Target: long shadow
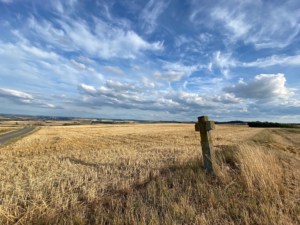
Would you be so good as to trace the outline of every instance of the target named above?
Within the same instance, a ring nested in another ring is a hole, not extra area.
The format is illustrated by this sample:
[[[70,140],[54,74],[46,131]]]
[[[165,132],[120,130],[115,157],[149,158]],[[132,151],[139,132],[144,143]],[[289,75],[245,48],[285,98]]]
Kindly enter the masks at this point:
[[[67,160],[71,162],[72,163],[86,166],[96,168],[100,168],[104,166],[113,166],[116,164],[108,163],[101,163],[103,164],[95,163],[87,162],[82,160],[71,157],[62,157],[58,159],[63,160]]]
[[[185,163],[174,165],[170,165],[160,169],[160,170],[154,172],[150,172],[148,178],[141,182],[132,184],[130,187],[123,189],[118,189],[108,190],[108,192],[100,198],[98,198],[93,201],[88,200],[84,195],[81,199],[83,205],[86,205],[86,220],[87,224],[98,224],[100,218],[102,220],[101,224],[113,224],[114,218],[117,214],[121,216],[124,212],[132,210],[131,200],[135,196],[141,196],[141,198],[147,198],[147,189],[153,185],[159,190],[160,183],[164,183],[171,191],[174,188],[178,188],[176,182],[182,182],[183,187],[187,184],[193,187],[197,182],[198,179],[202,180],[212,187],[218,187],[222,184],[217,176],[205,173],[201,157],[191,160]],[[99,168],[102,166],[106,166],[109,164],[100,164],[88,162],[72,157],[64,157],[60,160],[68,160],[72,163],[86,166],[94,168]],[[220,146],[220,148],[231,149],[233,146]],[[190,173],[199,174],[196,176],[189,177]],[[217,158],[221,157],[220,153],[216,153]],[[128,222],[124,222],[124,224],[131,224]],[[116,166],[114,163],[112,166]]]
[[[87,220],[92,224],[96,223],[97,219],[93,218],[93,216],[97,210],[97,208],[104,213],[105,217],[104,218],[105,224],[111,224],[115,215],[124,213],[125,211],[132,210],[132,205],[130,204],[136,200],[131,200],[135,196],[139,196],[142,198],[147,199],[148,197],[147,191],[150,185],[150,191],[153,185],[157,190],[160,190],[160,186],[163,182],[165,188],[170,189],[171,192],[174,188],[178,189],[178,183],[182,182],[183,187],[181,191],[185,190],[183,186],[190,185],[195,189],[196,189],[197,180],[199,179],[204,181],[210,187],[215,187],[217,188],[225,185],[218,177],[212,174],[205,172],[202,161],[201,156],[200,158],[191,160],[183,164],[167,166],[161,169],[156,173],[154,174],[150,172],[149,177],[143,181],[138,183],[132,184],[128,189],[124,189],[110,190],[108,194],[104,196],[96,202],[91,202],[87,203],[89,211]],[[199,175],[189,177],[190,173],[198,174]],[[129,223],[123,223],[126,224],[131,224]],[[180,194],[180,191],[177,193]]]

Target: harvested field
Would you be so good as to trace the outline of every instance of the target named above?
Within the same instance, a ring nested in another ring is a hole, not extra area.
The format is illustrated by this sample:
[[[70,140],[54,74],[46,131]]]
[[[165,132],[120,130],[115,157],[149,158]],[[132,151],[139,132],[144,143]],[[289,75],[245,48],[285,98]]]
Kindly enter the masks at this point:
[[[245,126],[218,126],[212,133],[218,160],[218,170],[214,177],[205,174],[201,167],[200,156],[199,133],[195,132],[192,124],[135,124],[131,125],[103,125],[60,127],[43,127],[35,133],[0,149],[0,224],[26,224],[30,223],[43,224],[192,224],[228,224],[294,224],[299,221],[299,166],[299,148],[298,143],[289,141],[298,137],[298,133],[285,130],[266,130],[262,128],[249,128]],[[272,140],[283,132],[282,140]],[[285,147],[294,151],[284,151]]]

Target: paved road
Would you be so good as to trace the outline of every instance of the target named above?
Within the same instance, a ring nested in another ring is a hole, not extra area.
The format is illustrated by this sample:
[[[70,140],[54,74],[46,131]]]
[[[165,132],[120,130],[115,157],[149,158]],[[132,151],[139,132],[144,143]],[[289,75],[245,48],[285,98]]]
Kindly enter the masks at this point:
[[[11,132],[1,135],[0,136],[0,144],[2,144],[14,138],[16,138],[20,136],[25,134],[34,130],[34,127],[25,127],[21,129],[16,131]]]

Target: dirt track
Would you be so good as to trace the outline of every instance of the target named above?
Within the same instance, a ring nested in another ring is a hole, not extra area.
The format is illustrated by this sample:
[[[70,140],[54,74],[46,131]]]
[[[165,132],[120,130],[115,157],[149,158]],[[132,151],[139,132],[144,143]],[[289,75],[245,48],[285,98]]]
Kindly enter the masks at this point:
[[[3,144],[8,141],[14,138],[16,138],[25,134],[34,130],[34,127],[25,127],[21,129],[16,131],[11,132],[1,135],[0,136],[0,144]]]

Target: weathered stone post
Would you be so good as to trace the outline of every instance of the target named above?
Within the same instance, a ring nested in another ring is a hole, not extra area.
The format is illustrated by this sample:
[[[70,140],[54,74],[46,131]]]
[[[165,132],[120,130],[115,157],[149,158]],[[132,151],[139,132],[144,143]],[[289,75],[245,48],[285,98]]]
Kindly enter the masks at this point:
[[[195,124],[195,129],[196,131],[200,131],[201,143],[203,159],[204,166],[205,170],[209,173],[213,173],[214,171],[215,162],[215,158],[211,136],[210,131],[214,129],[215,127],[214,121],[210,121],[208,120],[208,116],[200,116],[202,117],[198,117],[198,123]]]

